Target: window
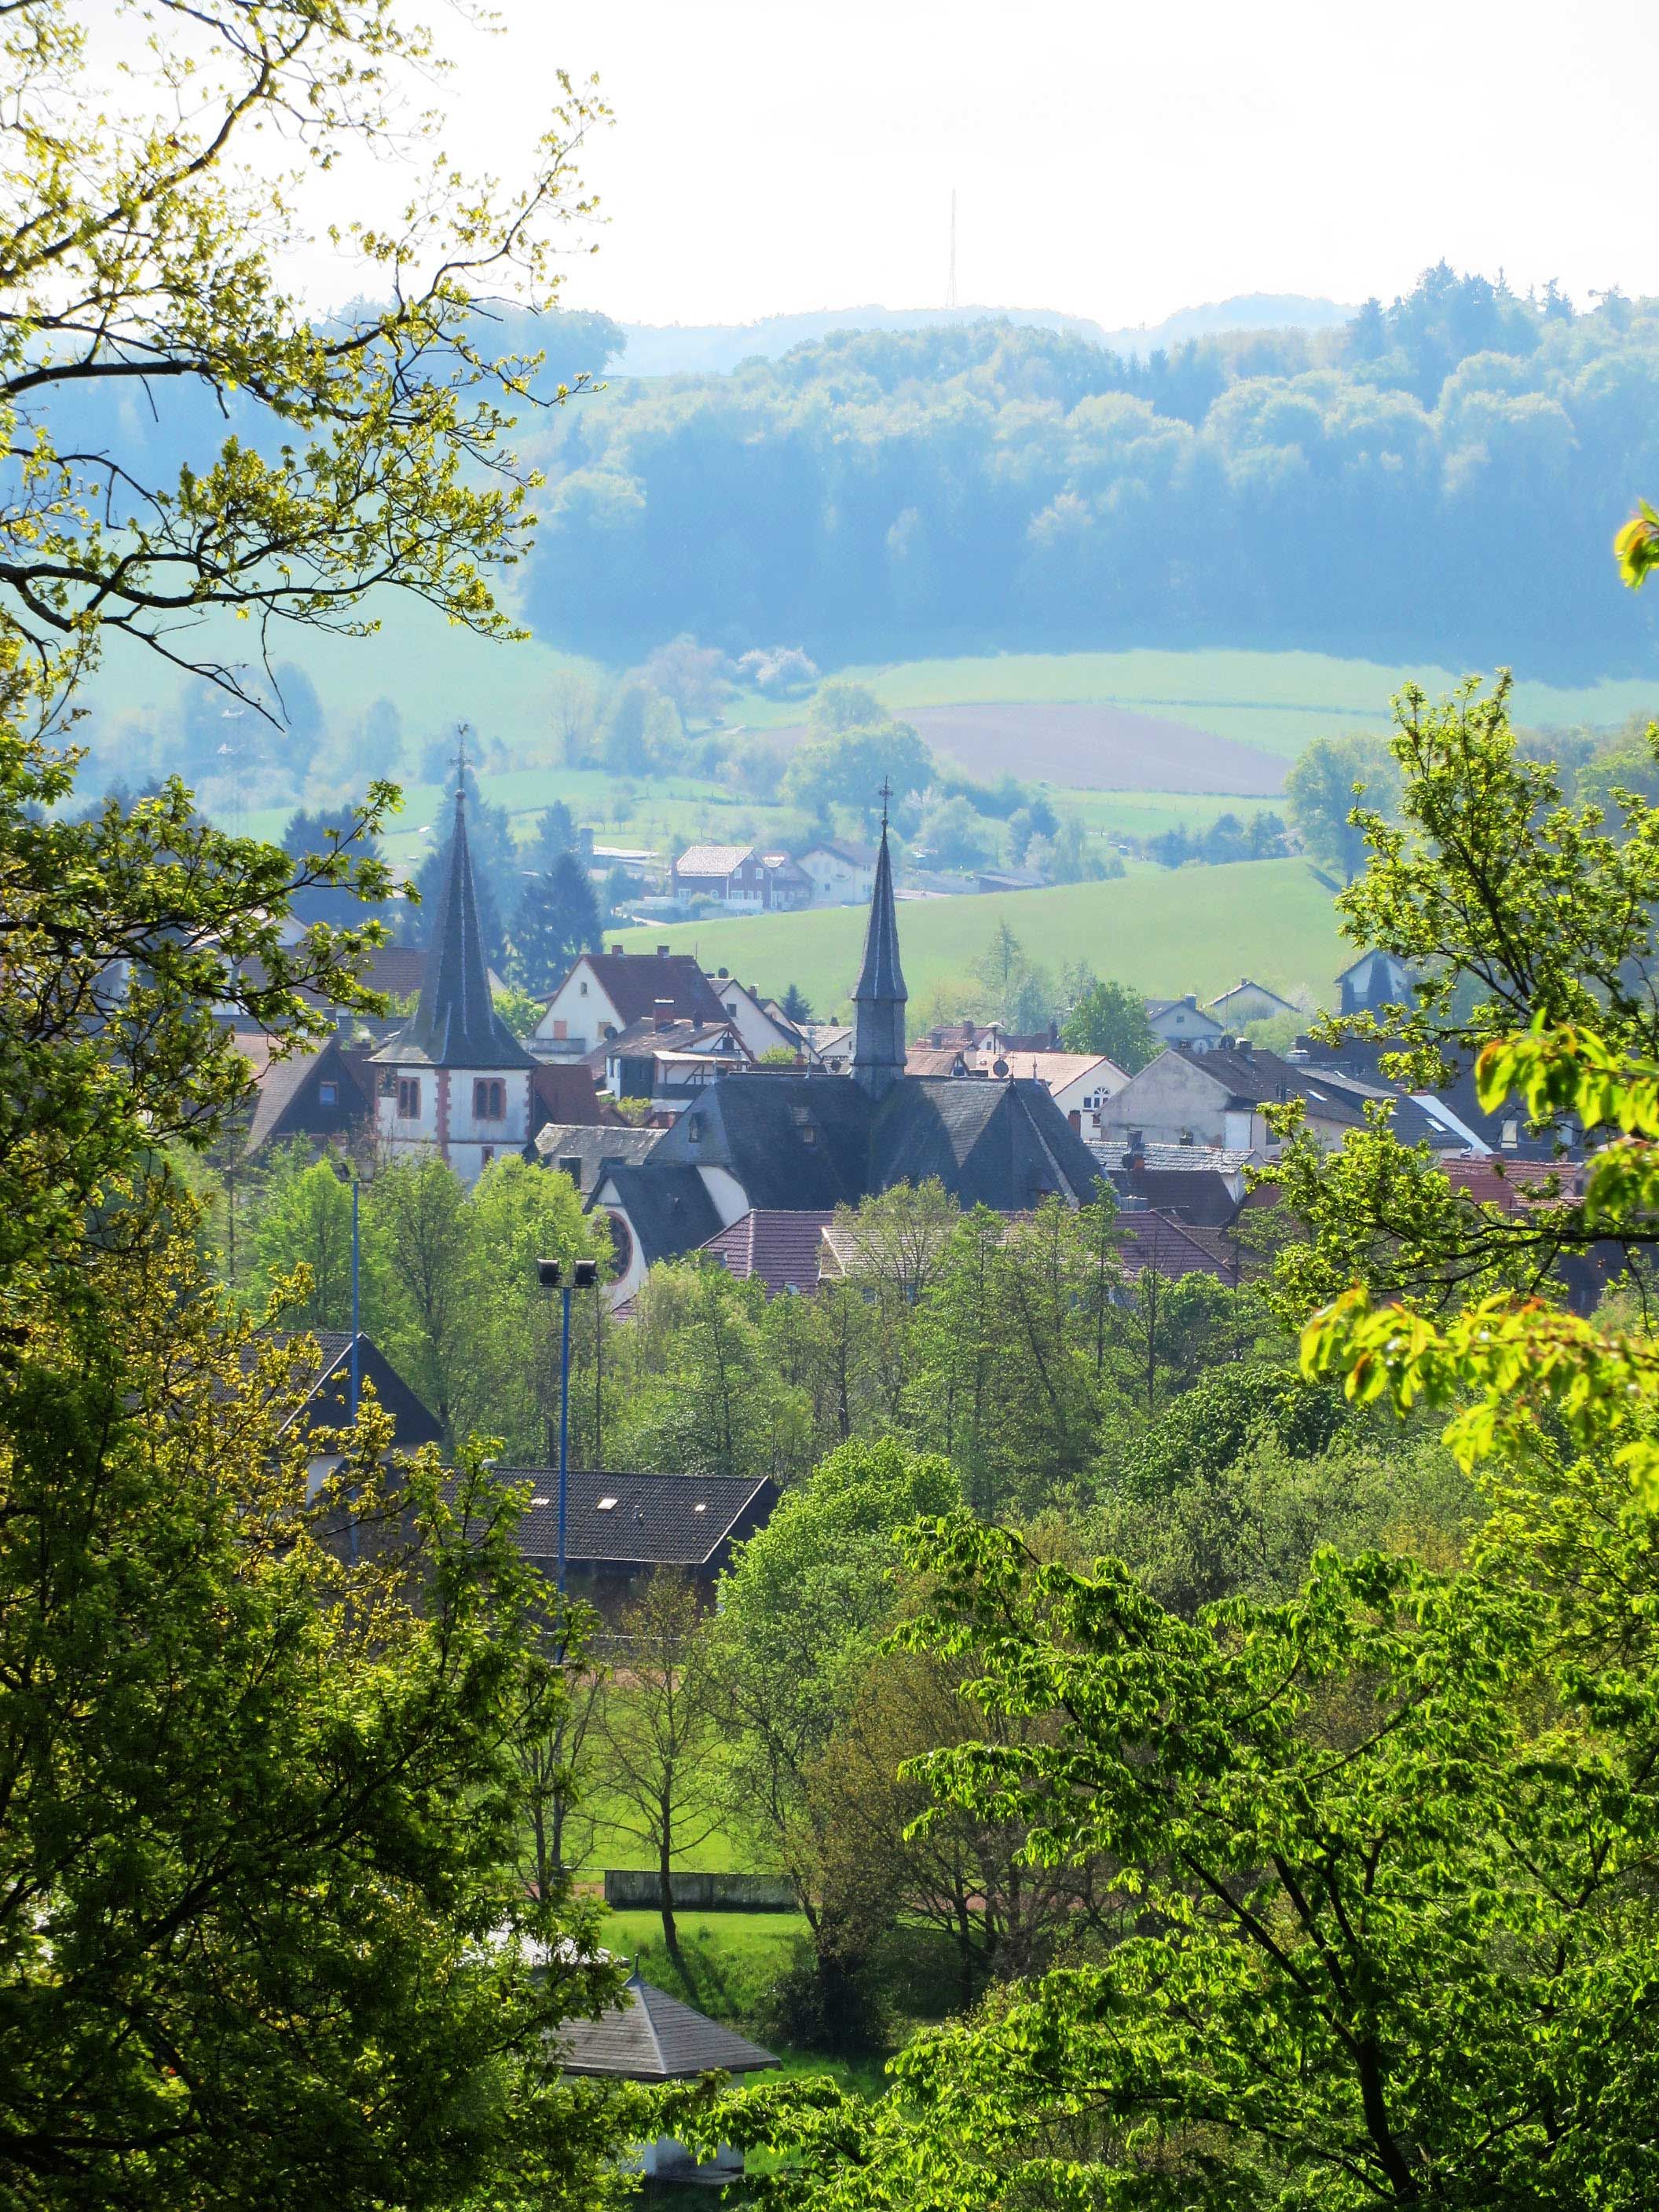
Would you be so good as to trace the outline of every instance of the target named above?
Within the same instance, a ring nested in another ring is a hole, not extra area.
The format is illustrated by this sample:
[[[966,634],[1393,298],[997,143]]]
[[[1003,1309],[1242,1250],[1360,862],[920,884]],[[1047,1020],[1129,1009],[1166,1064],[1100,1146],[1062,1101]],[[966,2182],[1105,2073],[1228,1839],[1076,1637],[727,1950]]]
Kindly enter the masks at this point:
[[[619,1501],[615,1496],[603,1496],[598,1501],[597,1510],[602,1512],[605,1512],[614,1510]]]
[[[585,997],[588,995],[588,983],[585,979],[580,981],[579,989],[579,995]]]
[[[581,1189],[583,1162],[580,1156],[568,1156],[559,1158],[558,1164],[559,1171],[568,1176],[577,1190]]]
[[[549,1495],[537,1494],[532,1496],[531,1502],[532,1507],[545,1508],[550,1504],[551,1499]]]
[[[692,1510],[695,1514],[702,1514],[707,1510],[706,1501],[698,1501],[694,1504]]]
[[[481,1165],[486,1167],[491,1164],[495,1157],[495,1147],[486,1145],[482,1150]]]
[[[553,1025],[553,1036],[556,1040],[564,1040],[568,1038],[568,1023],[564,1018],[555,1019]]]
[[[337,1085],[332,1081],[323,1081],[319,1084],[319,1103],[325,1107],[335,1107],[337,1103]]]
[[[416,1120],[420,1118],[422,1109],[422,1086],[419,1078],[399,1077],[397,1086],[397,1113],[399,1119]]]
[[[499,1121],[506,1118],[505,1081],[501,1079],[477,1079],[474,1083],[473,1111],[475,1119],[481,1121]]]

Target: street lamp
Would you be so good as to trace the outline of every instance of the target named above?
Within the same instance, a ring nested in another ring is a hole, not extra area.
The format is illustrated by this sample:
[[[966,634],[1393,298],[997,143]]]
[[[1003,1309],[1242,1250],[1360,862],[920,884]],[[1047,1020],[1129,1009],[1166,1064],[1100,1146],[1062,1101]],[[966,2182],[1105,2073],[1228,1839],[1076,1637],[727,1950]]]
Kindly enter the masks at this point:
[[[351,1164],[342,1158],[335,1162],[335,1172],[339,1180],[349,1183],[351,1194],[352,1221],[351,1292],[351,1330],[349,1373],[349,1421],[354,1427],[357,1420],[360,1401],[360,1184]]]
[[[541,1259],[537,1261],[538,1279],[541,1288],[560,1291],[562,1297],[557,1517],[557,1589],[562,1597],[566,1586],[568,1501],[568,1401],[572,1291],[596,1289],[599,1279],[597,1261],[580,1259],[572,1264],[570,1281],[565,1281],[564,1262],[556,1259]]]

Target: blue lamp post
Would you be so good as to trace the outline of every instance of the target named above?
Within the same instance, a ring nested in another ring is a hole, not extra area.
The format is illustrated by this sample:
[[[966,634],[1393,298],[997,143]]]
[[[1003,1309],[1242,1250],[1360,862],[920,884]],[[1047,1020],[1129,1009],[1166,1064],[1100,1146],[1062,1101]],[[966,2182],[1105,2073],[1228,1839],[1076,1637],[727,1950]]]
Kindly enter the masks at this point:
[[[572,1291],[596,1289],[598,1283],[597,1262],[580,1260],[573,1263],[570,1280],[566,1282],[562,1261],[543,1259],[537,1262],[540,1286],[560,1291],[562,1304],[557,1508],[557,1559],[556,1588],[562,1596],[566,1584],[568,1513],[568,1401]]]

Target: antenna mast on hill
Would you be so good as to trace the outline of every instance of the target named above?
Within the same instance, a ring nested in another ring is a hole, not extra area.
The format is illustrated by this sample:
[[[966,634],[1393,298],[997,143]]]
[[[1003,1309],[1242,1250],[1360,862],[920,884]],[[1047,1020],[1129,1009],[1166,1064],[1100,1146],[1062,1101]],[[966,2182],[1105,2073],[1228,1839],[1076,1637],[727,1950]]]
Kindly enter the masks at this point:
[[[953,186],[951,196],[949,270],[946,296],[945,304],[947,310],[955,310],[958,304],[957,264],[957,191]]]

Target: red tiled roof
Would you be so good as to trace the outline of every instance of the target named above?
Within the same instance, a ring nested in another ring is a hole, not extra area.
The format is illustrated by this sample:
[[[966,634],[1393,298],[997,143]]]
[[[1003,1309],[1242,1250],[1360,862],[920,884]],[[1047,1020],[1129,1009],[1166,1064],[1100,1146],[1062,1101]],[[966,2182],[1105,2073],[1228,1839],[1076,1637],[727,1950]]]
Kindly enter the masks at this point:
[[[1231,1281],[1233,1270],[1187,1227],[1162,1213],[1149,1211],[1121,1214],[1117,1225],[1121,1236],[1121,1255],[1125,1272],[1133,1278],[1149,1267],[1165,1279],[1175,1280],[1195,1273],[1204,1273]]]
[[[788,1290],[809,1295],[818,1288],[823,1231],[835,1218],[833,1212],[797,1212],[756,1208],[704,1243],[702,1249],[716,1255],[730,1274],[739,1279],[761,1279],[769,1297]]]
[[[1449,1181],[1479,1203],[1492,1206],[1504,1212],[1514,1212],[1529,1198],[1542,1197],[1552,1178],[1559,1177],[1559,1197],[1565,1198],[1582,1194],[1585,1170],[1583,1164],[1464,1154],[1444,1158],[1439,1163]]]
[[[587,954],[588,969],[617,1009],[623,1029],[653,1015],[659,1000],[667,1002],[676,1018],[718,1022],[725,1019],[724,1009],[695,957],[686,954],[634,954],[617,952]]]

